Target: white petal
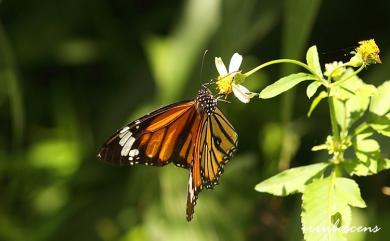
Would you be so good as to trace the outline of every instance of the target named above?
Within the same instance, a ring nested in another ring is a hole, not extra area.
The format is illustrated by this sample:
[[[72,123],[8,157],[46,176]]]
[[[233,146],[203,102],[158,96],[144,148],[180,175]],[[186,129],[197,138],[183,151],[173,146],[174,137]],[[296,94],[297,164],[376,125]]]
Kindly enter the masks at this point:
[[[247,88],[241,85],[235,84],[233,84],[232,87],[233,92],[236,97],[242,102],[245,103],[247,103],[251,100],[249,99],[255,95],[255,94],[250,92]]]
[[[223,62],[221,58],[219,57],[215,57],[215,64],[218,72],[220,76],[226,76],[228,73],[226,67]]]
[[[240,54],[236,53],[235,52],[230,61],[229,68],[229,73],[234,75],[239,69],[243,58]]]

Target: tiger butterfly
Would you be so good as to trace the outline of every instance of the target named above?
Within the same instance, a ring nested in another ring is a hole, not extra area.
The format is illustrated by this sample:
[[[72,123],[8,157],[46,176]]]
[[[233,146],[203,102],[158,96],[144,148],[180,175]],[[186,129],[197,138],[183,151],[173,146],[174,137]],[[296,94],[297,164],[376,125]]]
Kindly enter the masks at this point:
[[[211,189],[218,184],[218,180],[223,171],[224,164],[229,161],[237,147],[238,135],[228,120],[217,106],[218,97],[213,96],[212,92],[204,85],[202,85],[195,99],[176,103],[163,107],[125,126],[112,135],[102,146],[97,156],[100,159],[112,164],[123,165],[130,165],[139,164],[155,166],[163,166],[171,162],[178,166],[189,170],[186,216],[188,221],[192,219],[198,195],[203,188]]]

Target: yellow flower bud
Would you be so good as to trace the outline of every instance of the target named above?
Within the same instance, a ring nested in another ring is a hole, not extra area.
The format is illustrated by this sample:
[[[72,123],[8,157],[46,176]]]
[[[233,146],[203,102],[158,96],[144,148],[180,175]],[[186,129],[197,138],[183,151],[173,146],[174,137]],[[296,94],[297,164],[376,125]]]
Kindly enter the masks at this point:
[[[363,61],[365,65],[375,64],[377,63],[381,63],[381,61],[379,55],[380,51],[374,39],[370,39],[370,40],[361,41],[359,42],[360,46],[356,48],[357,55],[358,54],[360,54]]]

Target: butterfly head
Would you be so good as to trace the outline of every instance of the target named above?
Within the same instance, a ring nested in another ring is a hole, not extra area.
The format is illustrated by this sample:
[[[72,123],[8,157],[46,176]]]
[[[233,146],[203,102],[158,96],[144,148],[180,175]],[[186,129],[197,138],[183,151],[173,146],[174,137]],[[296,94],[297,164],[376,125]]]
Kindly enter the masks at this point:
[[[214,112],[217,105],[217,98],[214,97],[212,93],[207,87],[203,86],[202,86],[198,92],[197,96],[195,100],[196,104],[196,107],[199,113],[203,113],[205,112],[209,115],[210,115]]]

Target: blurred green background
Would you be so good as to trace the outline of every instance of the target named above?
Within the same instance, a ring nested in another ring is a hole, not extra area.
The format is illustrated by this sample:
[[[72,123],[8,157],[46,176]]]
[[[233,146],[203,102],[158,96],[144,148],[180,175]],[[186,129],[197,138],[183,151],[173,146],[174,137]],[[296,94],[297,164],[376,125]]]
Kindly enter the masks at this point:
[[[390,77],[390,1],[286,0],[277,1],[253,0],[205,0],[161,1],[153,0],[117,1],[100,0],[34,1],[2,0],[0,7],[0,240],[101,240],[105,241],[194,240],[301,240],[300,221],[300,195],[279,198],[255,192],[254,187],[258,182],[286,168],[327,160],[326,153],[312,153],[311,146],[321,144],[330,130],[327,106],[322,104],[309,120],[305,117],[309,106],[303,85],[279,97],[268,100],[254,100],[245,106],[233,97],[230,104],[219,104],[240,134],[239,151],[227,166],[218,186],[212,191],[203,191],[200,195],[193,222],[186,223],[185,211],[188,172],[170,165],[163,168],[139,166],[130,168],[109,166],[96,160],[95,156],[99,147],[112,132],[132,120],[160,106],[181,100],[193,98],[201,84],[218,75],[214,65],[214,56],[221,56],[227,63],[234,52],[238,52],[244,56],[242,68],[245,72],[265,61],[277,58],[296,58],[302,60],[307,47],[317,43],[322,64],[335,60],[347,60],[359,40],[375,38],[381,49],[382,65],[371,66],[361,76],[365,81],[378,85]],[[370,226],[378,225],[383,229],[376,234],[362,233],[350,235],[350,240],[385,240],[390,234],[390,218],[389,197],[382,192],[383,187],[389,184],[389,171],[376,175],[357,179],[369,208],[353,212],[354,223]],[[284,74],[296,70],[284,65],[270,68],[253,76],[245,83],[250,89],[258,91]],[[383,153],[388,157],[390,145],[382,140]],[[210,50],[205,58],[203,72],[200,76],[202,56],[206,49]]]

